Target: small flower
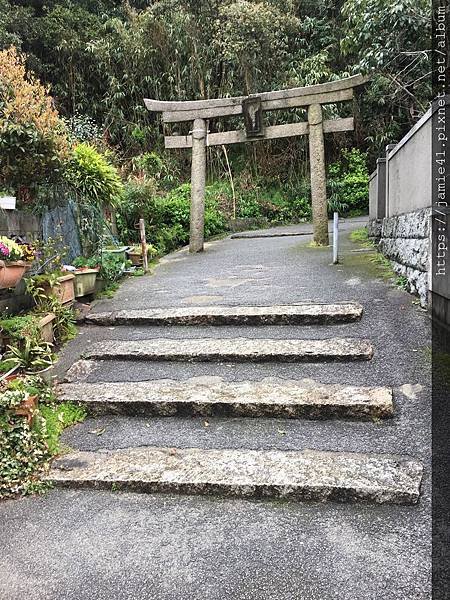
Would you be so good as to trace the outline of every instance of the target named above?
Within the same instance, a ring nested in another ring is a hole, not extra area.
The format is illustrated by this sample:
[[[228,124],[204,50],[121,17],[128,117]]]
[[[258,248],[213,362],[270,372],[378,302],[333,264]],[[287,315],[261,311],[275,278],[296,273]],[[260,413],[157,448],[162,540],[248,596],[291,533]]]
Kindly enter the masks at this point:
[[[9,249],[4,243],[0,242],[0,256],[4,258],[5,258],[9,257],[10,253],[10,251]]]

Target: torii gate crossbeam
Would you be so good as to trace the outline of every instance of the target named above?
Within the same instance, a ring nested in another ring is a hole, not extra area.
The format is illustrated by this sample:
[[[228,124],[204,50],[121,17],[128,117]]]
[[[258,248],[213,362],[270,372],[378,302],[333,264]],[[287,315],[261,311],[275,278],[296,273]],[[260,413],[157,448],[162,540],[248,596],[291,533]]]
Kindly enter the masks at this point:
[[[204,210],[206,167],[206,146],[222,145],[267,139],[274,139],[309,134],[312,207],[314,231],[314,240],[321,245],[328,245],[328,231],[324,139],[324,133],[347,131],[354,130],[353,117],[323,121],[321,105],[351,100],[354,94],[354,88],[367,82],[369,78],[361,75],[355,76],[323,84],[238,97],[191,101],[164,101],[145,99],[145,106],[149,111],[162,113],[163,123],[170,123],[192,121],[192,132],[186,136],[165,136],[165,148],[192,148],[192,164],[191,179],[192,187],[190,221],[190,252],[202,251],[204,244]],[[305,107],[308,111],[308,122],[264,127],[264,111]],[[208,134],[207,119],[243,115],[246,129],[214,133]]]

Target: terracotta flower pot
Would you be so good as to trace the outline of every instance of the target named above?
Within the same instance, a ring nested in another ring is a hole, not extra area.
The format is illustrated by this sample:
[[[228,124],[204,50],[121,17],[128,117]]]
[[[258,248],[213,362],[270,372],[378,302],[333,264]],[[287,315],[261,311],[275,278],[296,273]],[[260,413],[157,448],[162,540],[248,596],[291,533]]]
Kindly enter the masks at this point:
[[[30,396],[19,405],[14,411],[16,415],[26,417],[28,423],[31,423],[32,419],[33,419],[34,413],[37,407],[38,395],[33,395],[35,396]]]
[[[23,261],[11,262],[5,262],[0,260],[0,289],[4,289],[11,288],[15,287],[22,278],[25,272],[29,265]]]
[[[74,283],[75,275],[71,273],[66,274],[58,278],[56,285],[52,286],[45,284],[42,286],[46,294],[50,295],[51,294],[55,295],[61,304],[65,304],[73,302],[75,295]]]
[[[4,377],[2,381],[6,382],[7,383],[16,379],[20,377],[20,373],[18,371],[17,373],[13,373]]]
[[[54,321],[56,317],[54,313],[49,313],[39,320],[39,325],[41,337],[42,340],[48,343],[53,343],[54,341],[53,321]]]
[[[133,266],[140,266],[142,263],[142,255],[143,254],[139,253],[128,252],[127,255]]]

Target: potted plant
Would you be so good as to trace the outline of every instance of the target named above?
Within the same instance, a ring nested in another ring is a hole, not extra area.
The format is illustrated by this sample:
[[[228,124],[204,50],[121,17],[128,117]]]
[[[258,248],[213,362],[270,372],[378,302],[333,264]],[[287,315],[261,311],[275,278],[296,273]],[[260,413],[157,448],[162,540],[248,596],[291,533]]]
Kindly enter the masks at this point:
[[[75,279],[75,296],[76,298],[89,295],[95,293],[96,283],[96,279],[100,269],[97,258],[96,257],[89,259],[82,257],[78,257],[72,263],[76,270],[74,271]]]
[[[33,313],[25,315],[19,315],[0,319],[0,350],[10,346],[19,344],[28,338],[49,343],[54,343],[54,326],[56,315],[50,311],[43,313]]]
[[[16,346],[9,345],[3,359],[9,362],[10,364],[27,373],[34,374],[46,371],[53,365],[54,359],[52,351],[52,344],[47,342],[34,340],[31,338],[26,338],[23,344]]]
[[[27,283],[27,291],[34,296],[50,297],[54,297],[62,304],[67,304],[72,303],[75,297],[75,290],[74,285],[75,275],[69,272],[59,271],[57,272],[33,276]]]
[[[127,252],[127,256],[133,266],[141,266],[143,261],[142,260],[142,246],[132,246]],[[152,244],[147,244],[147,255],[149,259],[150,259],[156,256],[157,252],[155,248]]]
[[[109,288],[117,282],[122,276],[130,261],[128,261],[117,254],[111,254],[105,253],[98,256],[93,256],[88,259],[82,257],[74,261],[74,266],[79,265],[89,269],[95,269],[96,271],[95,287],[94,291],[97,293]]]
[[[102,254],[107,256],[109,255],[121,260],[124,262],[126,261],[126,252],[128,251],[129,247],[130,246],[107,246],[102,249]]]
[[[67,304],[72,303],[75,297],[74,283],[75,275],[68,271],[63,263],[63,257],[67,255],[67,248],[63,246],[63,241],[61,237],[49,238],[45,243],[40,243],[37,249],[37,266],[36,275],[27,281],[27,291],[35,297],[39,295],[43,297],[54,297],[62,304]]]
[[[128,258],[131,262],[133,266],[140,266],[142,263],[142,248],[138,247],[131,247],[127,252],[127,256]]]
[[[42,341],[52,344],[54,341],[54,322],[57,316],[52,312],[46,313],[46,315],[39,317],[38,323],[38,327],[40,331],[40,337]]]
[[[5,289],[15,287],[22,278],[26,271],[29,267],[34,257],[34,253],[28,245],[19,244],[4,236],[0,236],[0,289]]]

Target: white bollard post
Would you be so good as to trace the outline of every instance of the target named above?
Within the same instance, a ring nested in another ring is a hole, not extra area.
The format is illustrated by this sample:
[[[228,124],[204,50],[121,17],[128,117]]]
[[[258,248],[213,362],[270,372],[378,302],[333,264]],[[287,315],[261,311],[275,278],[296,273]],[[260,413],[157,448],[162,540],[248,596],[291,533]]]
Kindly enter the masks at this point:
[[[333,264],[338,264],[339,262],[338,250],[339,224],[339,216],[338,212],[334,212],[333,219]]]

